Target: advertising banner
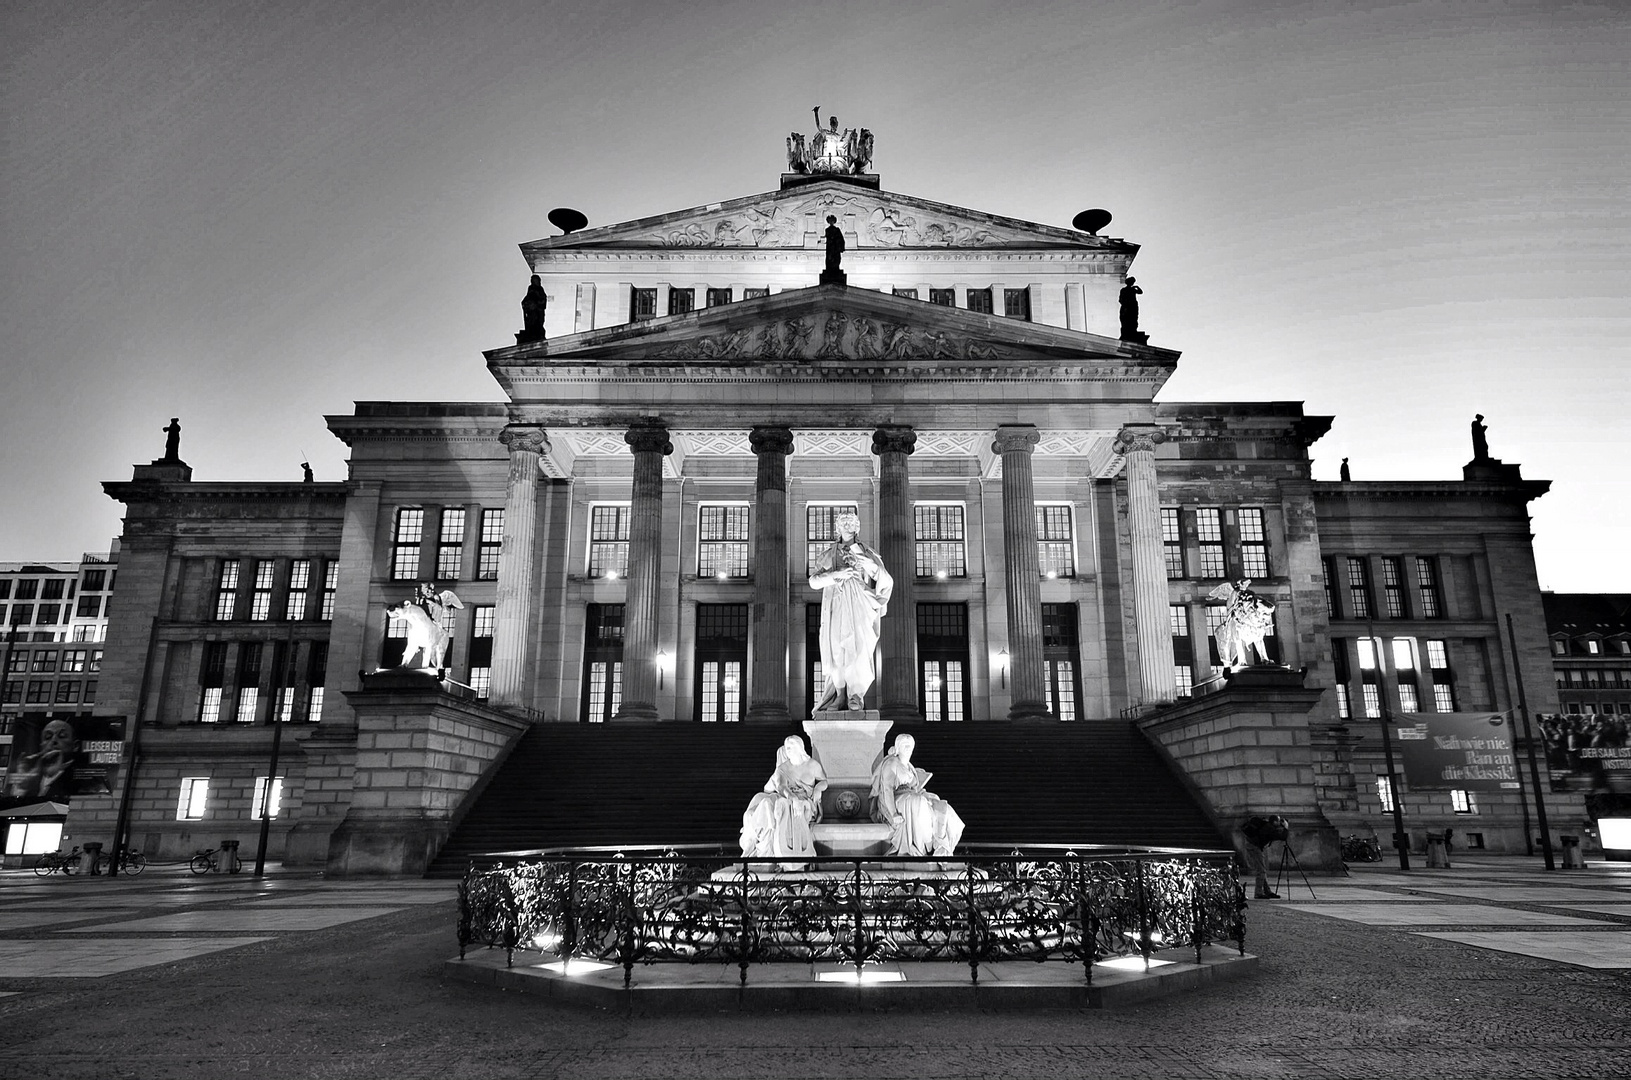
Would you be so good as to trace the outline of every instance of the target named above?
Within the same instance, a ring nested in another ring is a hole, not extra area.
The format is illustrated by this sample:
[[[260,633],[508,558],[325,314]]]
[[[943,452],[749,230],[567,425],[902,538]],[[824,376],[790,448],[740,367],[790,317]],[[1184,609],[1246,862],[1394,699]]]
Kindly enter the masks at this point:
[[[124,718],[55,716],[24,714],[14,720],[12,752],[5,776],[0,808],[49,801],[69,804],[74,796],[110,793],[116,785],[124,751]]]
[[[1404,776],[1411,790],[1444,790],[1491,791],[1518,790],[1520,785],[1518,769],[1509,727],[1503,713],[1404,713],[1393,728],[1394,747],[1402,761]]]
[[[1586,713],[1582,714],[1540,714],[1540,728],[1545,744],[1547,762],[1554,789],[1564,790],[1574,786],[1631,793],[1631,740],[1628,736],[1628,721],[1625,715]]]

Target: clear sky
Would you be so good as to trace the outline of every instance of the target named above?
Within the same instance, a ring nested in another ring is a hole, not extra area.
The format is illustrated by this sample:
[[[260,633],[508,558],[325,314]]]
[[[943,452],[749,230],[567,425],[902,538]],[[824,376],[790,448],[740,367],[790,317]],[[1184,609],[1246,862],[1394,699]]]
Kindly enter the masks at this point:
[[[1106,232],[1144,245],[1135,267],[1151,342],[1185,354],[1161,400],[1300,400],[1337,423],[1314,448],[1316,478],[1334,479],[1345,455],[1357,480],[1459,478],[1474,412],[1486,414],[1492,453],[1555,485],[1533,508],[1541,585],[1560,591],[1631,591],[1631,5],[1622,3],[1126,2],[543,2],[379,0],[259,3],[11,0],[0,6],[0,449],[0,560],[57,559],[106,548],[120,515],[98,486],[161,454],[168,417],[183,418],[182,453],[199,480],[298,479],[304,455],[324,480],[344,478],[344,450],[321,419],[365,398],[500,400],[479,351],[512,342],[528,271],[515,245],[550,234],[549,209],[576,206],[600,225],[775,188],[787,131],[812,127],[811,106],[873,131],[885,189],[1061,226],[1090,206],[1116,215]]]

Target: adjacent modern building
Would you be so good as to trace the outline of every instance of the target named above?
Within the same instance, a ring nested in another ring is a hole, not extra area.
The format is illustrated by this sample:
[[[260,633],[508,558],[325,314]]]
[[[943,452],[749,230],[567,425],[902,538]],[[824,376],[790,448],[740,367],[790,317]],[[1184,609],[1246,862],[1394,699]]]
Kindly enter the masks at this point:
[[[1334,421],[1291,402],[1175,402],[1160,397],[1180,358],[1139,325],[1128,277],[1139,246],[1083,229],[1018,220],[884,190],[864,161],[844,158],[833,172],[794,170],[775,190],[522,244],[548,305],[529,300],[528,329],[484,354],[503,401],[367,400],[327,421],[351,455],[344,483],[200,483],[173,452],[106,488],[125,508],[119,579],[95,711],[137,720],[131,796],[76,803],[69,826],[76,841],[128,821],[131,843],[163,856],[252,833],[269,796],[275,805],[274,856],[344,870],[421,870],[521,734],[537,725],[725,724],[798,726],[820,692],[819,593],[806,580],[841,511],[855,509],[894,577],[870,707],[897,723],[987,725],[994,744],[1019,725],[1138,724],[1227,833],[1243,813],[1285,813],[1310,857],[1329,864],[1338,834],[1389,831],[1379,720],[1413,714],[1515,710],[1521,676],[1532,711],[1558,711],[1527,505],[1548,489],[1477,445],[1460,479],[1317,483],[1311,454]],[[1522,846],[1527,811],[1514,788],[1486,793],[1403,790],[1412,837],[1450,826],[1491,850]],[[439,681],[368,679],[403,659],[409,624],[388,608],[412,600],[421,581],[461,602]],[[1276,607],[1264,651],[1284,671],[1272,678],[1229,677],[1215,645],[1228,584],[1242,581]]]

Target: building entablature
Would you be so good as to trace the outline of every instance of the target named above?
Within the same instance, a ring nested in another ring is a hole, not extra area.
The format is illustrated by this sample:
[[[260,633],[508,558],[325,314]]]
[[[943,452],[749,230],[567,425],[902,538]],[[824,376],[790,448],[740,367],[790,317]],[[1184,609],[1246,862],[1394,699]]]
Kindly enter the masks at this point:
[[[286,521],[299,524],[341,515],[350,486],[341,482],[312,483],[214,483],[103,482],[105,493],[128,506],[127,524],[152,524],[163,521],[182,522],[193,519],[213,522],[237,520]]]

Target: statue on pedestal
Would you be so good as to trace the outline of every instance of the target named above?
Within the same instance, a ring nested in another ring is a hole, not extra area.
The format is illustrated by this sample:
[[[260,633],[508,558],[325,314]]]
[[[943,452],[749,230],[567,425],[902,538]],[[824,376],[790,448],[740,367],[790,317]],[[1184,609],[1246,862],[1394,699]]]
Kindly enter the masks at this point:
[[[819,279],[821,284],[845,284],[847,279],[841,268],[841,257],[846,248],[846,243],[841,229],[837,227],[835,215],[827,215],[827,227],[824,234],[825,246],[825,268]]]
[[[541,285],[540,275],[533,274],[528,288],[521,302],[524,326],[522,332],[517,335],[518,344],[541,340],[546,337],[544,326],[548,300],[547,295]]]
[[[1473,463],[1488,463],[1490,459],[1487,437],[1487,427],[1483,423],[1484,418],[1483,414],[1476,414],[1471,426],[1471,436],[1473,447]]]
[[[179,445],[181,429],[178,418],[173,417],[167,427],[163,429],[167,436],[164,456],[161,462],[168,463],[180,463],[179,450]]]
[[[925,789],[933,774],[910,764],[916,741],[911,735],[901,734],[874,771],[871,793],[873,821],[891,826],[890,854],[950,857],[964,830],[964,823],[949,803]]]
[[[1240,579],[1233,583],[1226,581],[1208,593],[1208,599],[1224,599],[1226,603],[1224,620],[1215,633],[1219,654],[1223,664],[1230,669],[1248,666],[1249,650],[1255,650],[1259,664],[1271,664],[1264,649],[1263,640],[1273,628],[1272,613],[1277,609],[1274,603],[1259,596],[1249,588],[1250,579]]]
[[[1119,294],[1121,331],[1120,336],[1122,340],[1137,340],[1140,332],[1138,328],[1139,320],[1139,303],[1138,296],[1142,294],[1142,288],[1136,285],[1136,278],[1129,276]]]
[[[859,540],[859,516],[852,512],[843,512],[834,519],[839,539],[822,554],[810,571],[809,586],[822,591],[820,647],[825,687],[816,711],[846,706],[851,711],[861,711],[866,693],[875,679],[874,657],[879,637],[879,626],[893,589],[893,580],[876,551]]]
[[[412,600],[387,607],[387,615],[404,620],[407,626],[407,639],[403,658],[397,667],[427,669],[442,667],[455,629],[453,611],[465,607],[452,590],[437,591],[430,583],[419,582]]]
[[[744,813],[739,841],[744,858],[809,859],[816,855],[811,826],[821,818],[821,796],[828,783],[823,767],[810,757],[799,736],[788,736],[777,752],[775,769],[761,792],[755,795]]]
[[[816,133],[808,139],[800,132],[791,133],[787,141],[788,167],[791,172],[801,174],[864,174],[871,162],[874,142],[872,133],[867,129],[839,129],[836,116],[829,117],[829,127],[821,126],[819,105],[813,109],[816,122]]]

